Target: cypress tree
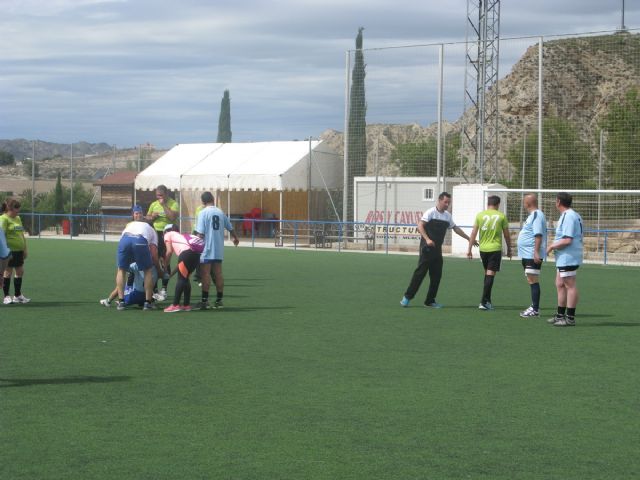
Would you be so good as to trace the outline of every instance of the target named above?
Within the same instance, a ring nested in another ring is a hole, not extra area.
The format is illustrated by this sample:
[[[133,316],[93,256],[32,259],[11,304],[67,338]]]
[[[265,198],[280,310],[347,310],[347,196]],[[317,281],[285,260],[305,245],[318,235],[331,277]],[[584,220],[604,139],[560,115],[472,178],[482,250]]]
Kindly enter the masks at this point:
[[[350,94],[350,103],[348,125],[347,157],[348,161],[347,208],[347,220],[353,220],[353,176],[364,176],[366,172],[367,155],[366,134],[365,68],[364,59],[362,48],[363,44],[363,27],[360,27],[356,39],[356,47]]]
[[[59,214],[64,213],[64,198],[60,171],[58,171],[56,183],[54,193],[54,213]]]
[[[229,90],[225,90],[221,103],[221,106],[219,118],[218,130],[217,143],[231,143],[232,139],[231,125],[230,112],[230,103]]]

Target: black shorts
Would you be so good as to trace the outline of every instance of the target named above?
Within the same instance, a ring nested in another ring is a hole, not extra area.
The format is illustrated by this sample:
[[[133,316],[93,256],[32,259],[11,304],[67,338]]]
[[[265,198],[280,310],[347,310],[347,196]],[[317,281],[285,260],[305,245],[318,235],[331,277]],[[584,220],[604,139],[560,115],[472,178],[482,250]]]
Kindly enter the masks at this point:
[[[20,267],[24,265],[24,251],[11,251],[11,253],[9,261],[7,266],[11,268],[13,268]]]
[[[532,259],[528,259],[522,258],[522,265],[524,269],[526,275],[540,275],[540,271],[542,266],[542,262],[537,263]]]
[[[158,258],[163,260],[164,262],[164,258],[166,254],[166,246],[164,242],[164,236],[163,231],[156,231],[158,239]]]
[[[499,272],[501,263],[502,253],[501,251],[495,251],[493,252],[480,252],[480,256],[484,269],[496,272]]]
[[[178,270],[182,276],[187,277],[199,266],[200,262],[200,254],[196,253],[191,250],[184,250],[178,257],[178,264],[177,266]]]

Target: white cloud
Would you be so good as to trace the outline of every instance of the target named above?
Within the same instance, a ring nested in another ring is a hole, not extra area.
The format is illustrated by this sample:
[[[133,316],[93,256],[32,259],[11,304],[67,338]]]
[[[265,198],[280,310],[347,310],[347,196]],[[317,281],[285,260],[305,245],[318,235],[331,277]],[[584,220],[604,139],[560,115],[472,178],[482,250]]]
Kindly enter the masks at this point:
[[[37,0],[3,0],[2,8],[5,13],[11,15],[28,15],[38,17],[43,17],[57,15],[66,11],[75,10],[79,8],[95,6],[118,3],[126,3],[126,0],[49,0],[45,1]]]
[[[134,145],[147,141],[160,145],[210,140],[217,128],[217,118],[223,89],[230,89],[232,101],[232,129],[236,140],[304,138],[330,128],[342,129],[344,108],[345,51],[353,49],[358,27],[364,26],[365,48],[464,41],[466,2],[355,0],[346,2],[335,0],[254,0],[235,2],[136,0],[2,0],[1,29],[10,42],[0,42],[0,91],[0,138],[26,137],[65,142],[82,140]],[[367,51],[367,93],[372,121],[404,119],[426,123],[432,120],[437,59],[436,46],[416,49]],[[503,2],[501,28],[504,36],[576,32],[618,27],[620,6],[592,0],[558,2],[514,0]],[[446,114],[454,118],[461,106],[464,46],[447,45],[445,56],[447,63]],[[504,61],[515,61],[528,44],[528,40],[506,42],[501,51]],[[640,10],[629,6],[625,24],[631,27],[640,20]]]

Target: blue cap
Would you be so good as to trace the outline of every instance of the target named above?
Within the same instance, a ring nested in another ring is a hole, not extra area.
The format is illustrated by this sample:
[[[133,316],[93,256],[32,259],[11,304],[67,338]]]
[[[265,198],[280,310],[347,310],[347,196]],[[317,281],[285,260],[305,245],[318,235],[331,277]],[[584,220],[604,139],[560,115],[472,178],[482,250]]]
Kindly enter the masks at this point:
[[[132,208],[132,213],[143,213],[143,210],[141,206],[139,205],[134,205],[133,210]]]

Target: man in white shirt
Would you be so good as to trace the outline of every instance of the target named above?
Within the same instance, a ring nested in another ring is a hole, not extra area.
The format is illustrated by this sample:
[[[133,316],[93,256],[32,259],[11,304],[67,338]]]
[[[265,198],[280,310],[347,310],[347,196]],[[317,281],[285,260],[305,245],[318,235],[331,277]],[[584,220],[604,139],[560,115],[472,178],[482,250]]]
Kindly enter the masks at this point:
[[[408,287],[400,303],[402,307],[407,307],[416,294],[427,273],[430,277],[430,283],[424,305],[433,308],[442,308],[443,304],[437,303],[436,298],[442,274],[443,261],[442,248],[447,230],[451,229],[457,234],[469,242],[469,236],[459,227],[455,224],[448,210],[451,202],[451,194],[442,191],[435,206],[426,211],[417,225],[421,237],[419,246],[420,250],[418,265],[413,274]],[[473,245],[478,246],[477,240]]]
[[[144,273],[145,300],[143,310],[155,310],[152,297],[153,293],[153,282],[152,267],[156,265],[160,275],[161,271],[158,264],[158,238],[154,229],[144,221],[143,209],[136,204],[132,209],[133,221],[128,223],[123,232],[118,244],[117,261],[118,270],[116,276],[116,286],[118,293],[117,310],[125,310],[124,289],[129,265],[134,261]]]

